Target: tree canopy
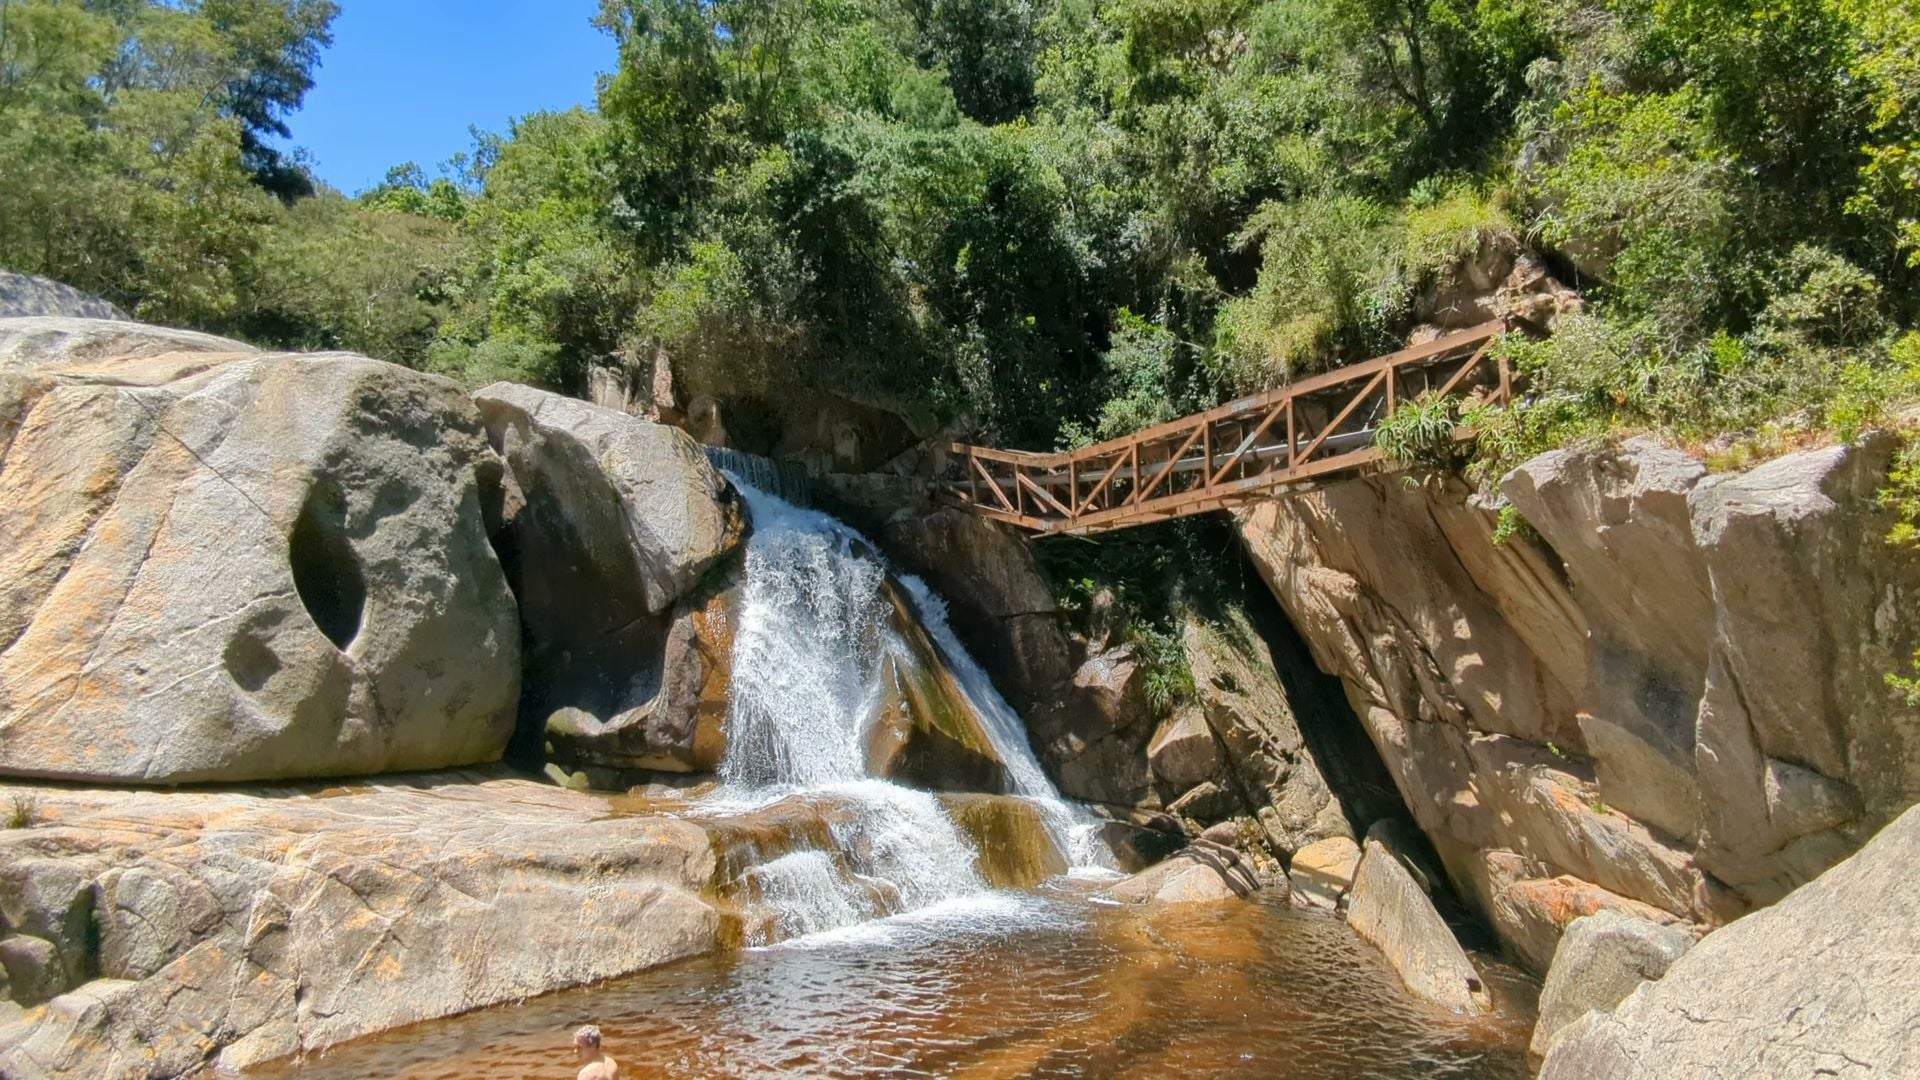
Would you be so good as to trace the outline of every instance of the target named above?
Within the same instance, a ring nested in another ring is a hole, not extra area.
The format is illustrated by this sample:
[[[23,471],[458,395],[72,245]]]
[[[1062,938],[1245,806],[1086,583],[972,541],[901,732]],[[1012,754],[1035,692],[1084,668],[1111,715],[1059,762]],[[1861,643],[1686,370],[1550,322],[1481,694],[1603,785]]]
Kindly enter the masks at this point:
[[[598,22],[619,48],[594,108],[525,116],[435,172],[407,162],[354,198],[323,188],[285,151],[338,9],[328,0],[0,0],[0,264],[91,289],[146,317],[297,347],[347,347],[474,381],[508,376],[579,391],[591,365],[670,363],[685,388],[748,394],[827,393],[959,433],[1037,447],[1101,437],[1399,344],[1416,324],[1421,295],[1495,235],[1532,248],[1591,301],[1547,343],[1511,346],[1537,385],[1535,409],[1505,433],[1513,450],[1624,422],[1706,439],[1797,426],[1851,430],[1915,391],[1920,275],[1920,8],[1906,0],[604,0]]]

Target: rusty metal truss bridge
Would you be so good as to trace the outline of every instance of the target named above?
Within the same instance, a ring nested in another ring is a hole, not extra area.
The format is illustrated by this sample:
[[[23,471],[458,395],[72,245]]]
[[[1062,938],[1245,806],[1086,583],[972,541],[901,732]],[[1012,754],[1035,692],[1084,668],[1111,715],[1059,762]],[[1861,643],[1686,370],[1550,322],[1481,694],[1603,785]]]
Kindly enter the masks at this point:
[[[1228,508],[1303,482],[1378,465],[1387,460],[1375,444],[1375,431],[1399,404],[1424,393],[1464,397],[1472,394],[1501,405],[1512,399],[1512,377],[1503,358],[1488,362],[1492,346],[1507,327],[1496,320],[1394,353],[1318,375],[1119,438],[1064,453],[1032,453],[953,443],[935,487],[939,497],[982,515],[1043,535],[1082,535]],[[1455,438],[1471,436],[1463,427]]]

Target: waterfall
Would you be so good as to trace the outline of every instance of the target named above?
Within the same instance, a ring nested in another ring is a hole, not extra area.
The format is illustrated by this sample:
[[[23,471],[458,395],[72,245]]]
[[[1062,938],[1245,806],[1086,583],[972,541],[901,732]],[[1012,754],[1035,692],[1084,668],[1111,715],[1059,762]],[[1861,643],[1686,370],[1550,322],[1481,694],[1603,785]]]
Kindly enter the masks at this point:
[[[1007,791],[1033,805],[1051,842],[1072,869],[1087,872],[1109,864],[1091,815],[1063,801],[1029,748],[1023,724],[947,626],[945,604],[916,578],[891,578],[885,561],[868,541],[840,521],[766,493],[730,473],[747,504],[752,523],[734,643],[726,754],[719,770],[723,789],[705,805],[712,812],[748,815],[787,801],[825,816],[833,850],[782,850],[742,871],[744,893],[774,925],[760,941],[811,933],[987,892],[988,886],[976,866],[977,849],[937,796],[869,775],[867,743],[885,696],[883,670],[906,659],[909,647],[896,630],[888,584],[897,580],[1005,768]]]
[[[702,450],[713,467],[736,479],[736,486],[744,488],[749,486],[760,492],[773,494],[788,503],[804,506],[811,504],[811,478],[806,468],[797,462],[781,461],[727,447],[703,446]]]

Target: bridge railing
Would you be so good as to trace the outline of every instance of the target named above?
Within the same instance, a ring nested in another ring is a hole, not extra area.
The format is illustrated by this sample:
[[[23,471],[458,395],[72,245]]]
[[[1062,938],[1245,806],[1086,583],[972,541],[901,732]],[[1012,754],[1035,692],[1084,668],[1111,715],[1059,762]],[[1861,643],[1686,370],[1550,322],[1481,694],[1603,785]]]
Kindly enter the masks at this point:
[[[1032,453],[953,443],[936,488],[944,498],[983,515],[1040,533],[1087,533],[1225,508],[1285,485],[1371,465],[1384,458],[1373,442],[1377,426],[1401,403],[1428,391],[1444,397],[1474,394],[1504,405],[1512,396],[1512,378],[1503,359],[1488,363],[1491,347],[1507,327],[1497,320],[1375,359],[1330,371],[1122,437],[1068,452]]]

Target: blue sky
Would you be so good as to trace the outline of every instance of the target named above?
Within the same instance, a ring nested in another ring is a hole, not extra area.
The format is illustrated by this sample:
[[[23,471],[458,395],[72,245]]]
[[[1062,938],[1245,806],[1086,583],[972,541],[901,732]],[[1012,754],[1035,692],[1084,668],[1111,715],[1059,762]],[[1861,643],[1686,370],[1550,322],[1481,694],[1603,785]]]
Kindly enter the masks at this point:
[[[334,27],[335,44],[326,51],[302,110],[289,118],[293,145],[306,147],[315,158],[315,171],[327,183],[352,195],[378,182],[390,166],[412,160],[434,175],[437,164],[470,147],[469,125],[503,132],[510,118],[543,109],[561,109],[593,101],[596,77],[615,65],[613,40],[588,25],[599,5],[593,0],[343,0]]]

